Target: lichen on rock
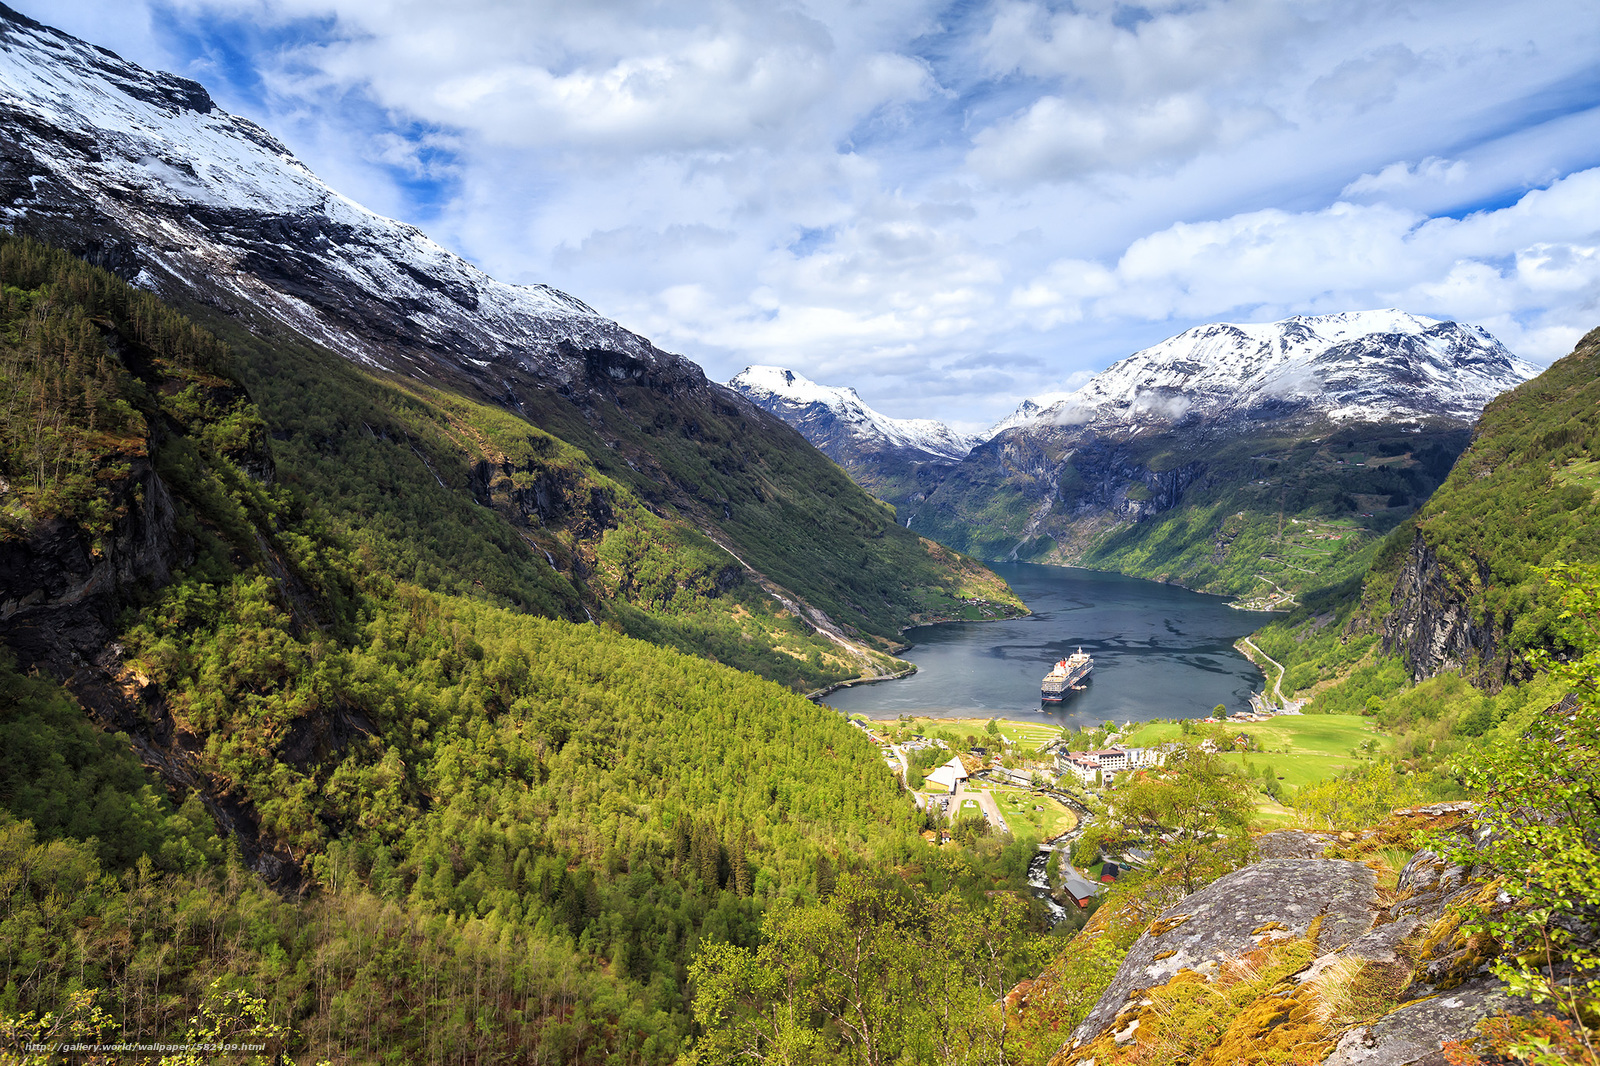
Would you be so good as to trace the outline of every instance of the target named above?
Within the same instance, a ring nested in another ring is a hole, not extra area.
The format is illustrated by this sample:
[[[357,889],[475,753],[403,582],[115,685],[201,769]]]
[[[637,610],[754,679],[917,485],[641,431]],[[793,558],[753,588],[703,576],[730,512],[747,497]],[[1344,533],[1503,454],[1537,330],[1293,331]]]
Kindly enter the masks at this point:
[[[1350,840],[1290,831],[1263,835],[1258,853],[1273,856],[1229,874],[1157,915],[1132,947],[1111,984],[1056,1056],[1051,1066],[1127,1063],[1209,1066],[1240,1063],[1298,1063],[1349,1066],[1444,1066],[1444,1045],[1472,1038],[1480,1022],[1497,1013],[1527,1014],[1533,1005],[1511,996],[1488,969],[1500,945],[1470,925],[1469,915],[1507,905],[1497,883],[1425,849],[1410,856],[1389,888],[1380,887],[1377,866],[1392,872],[1398,859],[1391,853],[1420,829],[1467,831],[1460,804],[1443,809],[1410,809]]]

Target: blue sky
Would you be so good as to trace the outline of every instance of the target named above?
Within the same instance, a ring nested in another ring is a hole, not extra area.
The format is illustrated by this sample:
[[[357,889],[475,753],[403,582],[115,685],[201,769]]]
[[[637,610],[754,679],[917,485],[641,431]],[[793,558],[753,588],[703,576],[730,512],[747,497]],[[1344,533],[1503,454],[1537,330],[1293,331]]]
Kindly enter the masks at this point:
[[[335,187],[375,210],[408,221],[506,280],[555,284],[725,380],[749,362],[785,365],[827,384],[852,384],[879,410],[979,426],[1006,414],[1021,397],[1068,389],[1116,359],[1198,323],[1386,306],[1484,325],[1522,356],[1548,363],[1600,322],[1600,8],[1584,2],[1251,0],[1068,4],[1036,0],[755,2],[751,0],[597,0],[584,4],[514,0],[53,0],[48,8],[22,0],[25,12],[136,61],[200,79],[223,106],[266,125]]]

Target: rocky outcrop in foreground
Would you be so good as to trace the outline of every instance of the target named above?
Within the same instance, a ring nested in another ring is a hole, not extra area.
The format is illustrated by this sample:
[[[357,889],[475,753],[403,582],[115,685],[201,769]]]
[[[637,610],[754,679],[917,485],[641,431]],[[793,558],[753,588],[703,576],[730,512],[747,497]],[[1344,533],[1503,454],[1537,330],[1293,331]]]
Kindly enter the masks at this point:
[[[1095,1066],[1138,1061],[1180,1061],[1199,1064],[1279,1061],[1349,1066],[1443,1066],[1447,1043],[1473,1039],[1479,1021],[1500,1011],[1525,1012],[1530,1004],[1510,997],[1487,969],[1495,946],[1486,938],[1466,935],[1461,926],[1467,907],[1504,902],[1493,886],[1428,851],[1418,851],[1388,887],[1373,854],[1423,825],[1445,826],[1465,813],[1458,804],[1418,809],[1401,820],[1403,830],[1334,837],[1287,831],[1268,834],[1259,841],[1262,858],[1168,908],[1136,940],[1110,985],[1055,1058],[1051,1066]]]

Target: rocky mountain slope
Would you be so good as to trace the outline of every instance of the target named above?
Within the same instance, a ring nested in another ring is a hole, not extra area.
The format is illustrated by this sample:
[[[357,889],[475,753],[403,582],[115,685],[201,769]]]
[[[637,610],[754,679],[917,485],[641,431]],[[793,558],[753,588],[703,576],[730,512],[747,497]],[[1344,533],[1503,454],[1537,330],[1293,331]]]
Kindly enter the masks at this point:
[[[1402,653],[1415,678],[1476,664],[1482,681],[1494,688],[1526,671],[1525,652],[1548,641],[1555,630],[1554,606],[1542,576],[1550,566],[1590,564],[1600,559],[1595,533],[1600,514],[1600,332],[1589,333],[1572,352],[1535,379],[1498,398],[1484,410],[1473,441],[1441,488],[1418,516],[1414,535],[1389,598],[1393,608],[1383,620],[1386,649]]]
[[[604,348],[658,371],[694,377],[693,365],[659,351],[574,298],[547,286],[506,286],[434,243],[413,227],[376,215],[327,186],[266,130],[218,107],[199,83],[137,66],[0,6],[0,108],[6,120],[0,167],[5,221],[85,257],[169,299],[188,298],[200,289],[210,301],[258,308],[281,324],[352,359],[399,372],[422,369],[451,381],[465,378],[491,394],[504,392],[506,374],[529,373],[568,386],[586,376],[581,352]]]
[[[1429,496],[1466,442],[1467,429],[1484,403],[1536,372],[1480,329],[1388,310],[1293,318],[1263,325],[1215,324],[1196,328],[1119,362],[1064,399],[1025,403],[944,477],[909,517],[910,527],[985,558],[1023,558],[1104,567],[1281,605],[1299,591],[1362,570],[1379,539]]]
[[[766,411],[781,417],[873,494],[899,508],[918,503],[941,479],[945,469],[966,456],[979,439],[956,432],[944,423],[930,419],[895,419],[868,407],[853,388],[820,385],[786,368],[750,365],[727,384]]]
[[[763,615],[761,642],[789,646],[798,663],[822,661],[821,674],[875,672],[904,624],[986,589],[1015,602],[990,574],[911,535],[780,420],[705,377],[701,370],[552,288],[501,284],[410,227],[367,211],[327,186],[266,131],[217,107],[200,84],[137,66],[0,6],[0,222],[99,264],[182,307],[232,346],[284,460],[284,478],[313,491],[382,556],[431,586],[474,586],[532,608],[582,620],[626,599],[617,621],[631,632],[683,647],[708,647],[721,629]],[[758,609],[729,596],[733,585],[756,592]],[[786,618],[806,631],[785,637]]]

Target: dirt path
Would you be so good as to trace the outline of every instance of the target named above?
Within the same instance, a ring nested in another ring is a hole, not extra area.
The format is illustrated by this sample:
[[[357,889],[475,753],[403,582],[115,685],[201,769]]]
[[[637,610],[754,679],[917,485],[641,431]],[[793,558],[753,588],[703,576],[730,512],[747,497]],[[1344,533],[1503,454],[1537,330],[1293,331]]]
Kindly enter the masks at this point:
[[[1275,608],[1279,609],[1296,605],[1295,595],[1288,592],[1270,578],[1265,575],[1257,573],[1256,577],[1269,583],[1282,598],[1278,602]],[[1290,564],[1284,563],[1291,568],[1304,570],[1303,568],[1295,567]],[[1305,570],[1303,572],[1313,573],[1313,571]]]
[[[901,774],[902,784],[909,790],[909,762],[904,750],[898,745],[891,745],[890,750],[898,762],[901,769]]]

